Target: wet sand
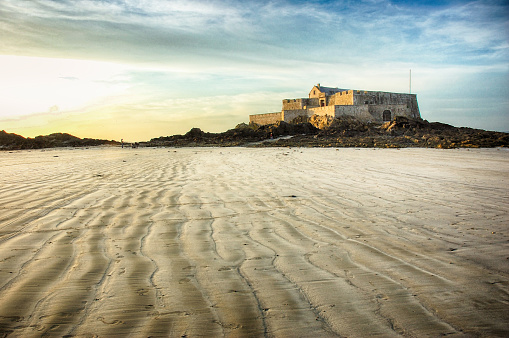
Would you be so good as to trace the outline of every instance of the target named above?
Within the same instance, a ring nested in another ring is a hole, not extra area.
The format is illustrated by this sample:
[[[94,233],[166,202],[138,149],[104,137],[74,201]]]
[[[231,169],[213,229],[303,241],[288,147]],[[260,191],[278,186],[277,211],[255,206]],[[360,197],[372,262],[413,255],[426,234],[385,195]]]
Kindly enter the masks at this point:
[[[0,152],[0,335],[16,337],[61,336],[160,336],[183,337],[216,336],[246,337],[409,336],[509,336],[509,149],[438,150],[434,149],[272,149],[218,148],[146,149],[98,148]]]

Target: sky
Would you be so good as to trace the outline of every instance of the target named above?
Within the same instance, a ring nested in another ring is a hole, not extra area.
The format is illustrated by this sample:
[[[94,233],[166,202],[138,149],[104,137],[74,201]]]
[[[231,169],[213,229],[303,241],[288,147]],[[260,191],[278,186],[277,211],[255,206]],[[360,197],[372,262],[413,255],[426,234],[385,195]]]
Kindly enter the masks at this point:
[[[280,112],[282,99],[306,97],[315,84],[332,87],[406,93],[411,89],[417,96],[422,118],[454,125],[509,132],[509,3],[505,0],[458,1],[348,0],[343,1],[255,0],[1,0],[0,6],[0,130],[31,137],[63,131],[81,137],[136,141],[146,141],[156,137],[185,133],[194,126],[209,132],[222,132],[248,120],[248,114]]]

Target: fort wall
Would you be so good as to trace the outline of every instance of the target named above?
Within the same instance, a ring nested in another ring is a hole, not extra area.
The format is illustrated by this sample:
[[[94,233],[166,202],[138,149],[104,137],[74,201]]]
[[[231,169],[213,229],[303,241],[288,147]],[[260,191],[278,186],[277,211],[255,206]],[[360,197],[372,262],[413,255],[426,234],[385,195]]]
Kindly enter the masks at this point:
[[[379,122],[381,123],[388,120],[392,120],[395,116],[400,116],[413,117],[410,107],[409,109],[406,104],[391,104],[393,105],[385,104],[380,105],[363,105],[367,107],[370,115],[371,115],[372,119],[371,121],[375,122]],[[389,110],[390,114],[384,121],[384,112]]]
[[[319,103],[318,99],[314,98],[300,98],[296,99],[284,99],[282,102],[282,110],[294,110],[303,109],[311,107],[315,107],[319,105]]]
[[[283,105],[282,110],[291,110],[302,109],[306,104],[304,101],[307,99],[303,99],[299,98],[300,99],[286,99],[282,101]]]
[[[335,106],[323,106],[325,107],[321,107],[309,108],[309,116],[315,115],[322,116],[328,115],[331,116],[335,116]]]
[[[390,109],[392,108],[382,108],[382,106],[389,105],[405,105],[409,110],[404,112],[399,108],[397,108],[400,113],[404,116],[419,118],[420,116],[419,110],[418,108],[417,99],[415,94],[396,93],[383,92],[365,91],[355,90],[354,93],[354,97],[353,104],[356,105],[379,105],[381,109],[377,109],[376,111]],[[376,110],[371,110],[374,112]]]
[[[314,107],[318,107],[319,105],[319,99],[317,98],[310,98],[308,99],[307,100],[307,107],[309,108]]]
[[[337,93],[331,96],[328,103],[330,105],[353,105],[354,103],[354,99],[353,90],[347,90],[349,91],[345,91]]]
[[[405,104],[412,100],[416,100],[416,94],[396,93],[384,92],[372,91],[368,91],[354,90],[354,105],[369,104]]]
[[[273,124],[277,122],[282,120],[282,112],[277,112],[275,113],[257,114],[249,116],[250,123],[255,123],[261,125]]]
[[[384,122],[383,117],[383,112],[389,110],[391,120],[395,115],[412,117],[410,109],[404,104],[396,105],[372,105],[364,104],[359,106],[351,105],[340,105],[320,107],[311,108],[307,109],[308,113],[306,115],[306,110],[302,110],[298,112],[292,112],[292,118],[287,120],[285,115],[285,121],[288,122],[299,115],[307,116],[309,117],[313,115],[324,116],[326,115],[335,117],[335,118],[343,115],[347,115],[355,117],[360,120],[366,122]],[[285,110],[284,114],[287,114]]]
[[[308,109],[297,109],[293,110],[286,110],[282,111],[282,116],[281,120],[282,120],[289,123],[290,122],[296,118],[300,116],[304,116],[308,117],[312,115]]]
[[[354,117],[361,121],[368,122],[372,122],[374,119],[372,115],[370,114],[368,105],[357,106],[349,105],[336,105],[335,108],[333,117],[337,118],[346,115]]]

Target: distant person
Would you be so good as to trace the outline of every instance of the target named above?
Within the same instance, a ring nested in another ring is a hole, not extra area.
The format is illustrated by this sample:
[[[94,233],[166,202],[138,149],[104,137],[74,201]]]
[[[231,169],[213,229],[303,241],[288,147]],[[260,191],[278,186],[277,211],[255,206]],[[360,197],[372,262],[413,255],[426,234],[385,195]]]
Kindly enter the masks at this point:
[[[121,140],[121,145],[122,149],[124,147],[124,143],[122,138]]]

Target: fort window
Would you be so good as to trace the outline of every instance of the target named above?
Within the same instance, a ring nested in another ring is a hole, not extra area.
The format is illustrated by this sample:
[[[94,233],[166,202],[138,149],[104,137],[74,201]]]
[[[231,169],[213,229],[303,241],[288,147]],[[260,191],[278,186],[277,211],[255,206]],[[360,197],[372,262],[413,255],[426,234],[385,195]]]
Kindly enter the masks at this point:
[[[392,120],[391,115],[391,111],[389,110],[385,110],[383,113],[383,122],[391,121]]]

